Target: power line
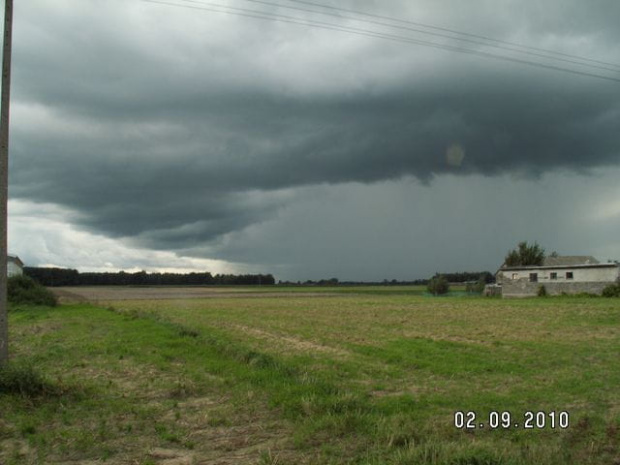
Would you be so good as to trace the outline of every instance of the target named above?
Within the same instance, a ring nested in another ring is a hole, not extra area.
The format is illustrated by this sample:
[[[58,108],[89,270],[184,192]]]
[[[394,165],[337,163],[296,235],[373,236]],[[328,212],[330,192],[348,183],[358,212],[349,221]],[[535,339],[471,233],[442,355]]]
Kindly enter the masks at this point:
[[[606,80],[620,82],[620,78],[591,73],[564,67],[532,61],[514,57],[505,56],[483,51],[443,44],[369,30],[311,20],[285,15],[270,13],[225,5],[194,0],[179,0],[198,4],[202,6],[187,5],[160,0],[140,0],[144,2],[164,5],[181,8],[221,13],[232,15],[292,24],[330,30],[368,37],[377,38],[399,42],[413,44],[466,54],[510,62],[541,68],[564,72]]]
[[[317,27],[327,28],[344,32],[367,34],[371,34],[375,37],[383,36],[393,40],[400,38],[409,42],[427,46],[433,46],[439,48],[466,53],[477,54],[484,56],[494,56],[506,60],[512,61],[516,60],[521,63],[526,64],[526,60],[495,55],[484,52],[476,53],[476,50],[458,48],[456,49],[432,42],[428,42],[424,41],[414,42],[415,39],[399,36],[395,36],[379,32],[321,22],[295,17],[242,8],[227,6],[229,5],[216,4],[198,0],[176,0],[182,2],[194,4],[219,7],[252,15],[260,15],[260,19],[271,19],[275,21],[288,22],[295,21],[295,24],[300,24]],[[417,29],[408,28],[354,18],[346,17],[339,15],[292,7],[287,7],[277,3],[260,0],[245,0],[245,1],[272,6],[288,8],[294,10],[328,15],[341,19],[346,19],[408,30],[437,36],[454,40],[458,40],[485,46],[490,46],[519,53],[523,53],[542,58],[549,58],[591,68],[601,69],[607,71],[616,72],[616,70],[605,67],[598,66],[571,60],[519,50],[515,48],[505,47],[498,45],[487,44],[482,42],[459,38],[443,34],[431,33]],[[542,63],[535,62],[541,66],[553,69],[565,70],[569,72],[577,72],[574,70],[570,70],[566,68],[552,67],[554,65],[546,65]],[[192,8],[185,5],[154,1],[150,3],[161,3],[173,6]],[[234,14],[226,11],[194,7],[194,9],[201,9],[223,13]],[[354,11],[352,10],[345,10],[323,5],[326,8],[345,11]],[[551,54],[556,52],[542,49],[539,49]],[[298,2],[314,5],[322,5],[309,2]],[[590,60],[585,58],[573,56],[580,60]],[[595,77],[608,78],[607,76],[593,75]],[[366,14],[382,18],[389,18],[376,15]],[[488,40],[495,40],[488,38],[484,38]],[[612,67],[617,65],[610,64]],[[524,47],[517,44],[516,45],[520,47]],[[591,75],[590,72],[585,75]]]
[[[261,0],[242,0],[248,2],[289,9],[302,12],[318,14],[341,19],[349,20],[386,27],[438,37],[476,45],[514,52],[541,58],[549,59],[591,68],[614,72],[620,71],[620,65],[608,64],[602,67],[597,61],[577,56],[573,56],[550,50],[540,49],[533,49],[539,51],[533,51],[528,47],[503,41],[450,30],[451,35],[440,32],[433,32],[409,26],[402,26],[374,20],[368,20],[341,15],[341,14],[283,5],[278,3]],[[436,29],[444,29],[420,23],[410,23],[422,27]],[[387,19],[388,17],[357,12],[356,14]],[[177,0],[190,3],[203,3],[195,0]],[[402,23],[409,23],[409,22],[392,18],[388,20]],[[297,2],[306,4],[317,5],[309,2]],[[458,37],[453,34],[463,35],[468,37]],[[564,58],[564,56],[570,56],[572,59]],[[333,8],[324,5],[324,8]],[[350,12],[353,10],[340,10]]]
[[[411,25],[454,34],[516,47],[520,49],[546,53],[603,65],[610,66],[620,70],[620,64],[603,61],[546,49],[534,47],[481,35],[465,32],[443,27],[407,20],[365,12],[358,10],[340,8],[330,5],[302,0],[284,0],[294,3],[307,5],[345,13],[350,13],[368,17],[396,22],[402,24]]]

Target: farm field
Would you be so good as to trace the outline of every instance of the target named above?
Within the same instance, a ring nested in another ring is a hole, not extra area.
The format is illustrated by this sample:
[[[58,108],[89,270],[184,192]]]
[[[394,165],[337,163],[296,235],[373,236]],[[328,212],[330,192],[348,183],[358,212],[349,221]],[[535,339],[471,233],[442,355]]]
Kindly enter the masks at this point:
[[[68,286],[53,289],[62,302],[70,303],[83,302],[89,302],[93,303],[123,300],[177,300],[209,298],[272,296],[284,297],[288,296],[307,297],[347,294],[368,294],[393,295],[397,294],[414,295],[423,295],[426,291],[426,286],[338,286],[334,287],[322,286],[256,286],[250,287],[232,286],[92,286]],[[452,286],[457,291],[463,291],[465,286]]]
[[[379,287],[319,288],[60,288],[65,304],[56,308],[17,308],[10,313],[11,352],[16,366],[34,366],[43,376],[41,393],[0,394],[0,464],[9,464],[353,464],[620,464],[620,303],[612,298],[557,298],[506,300],[464,296],[435,298],[424,295],[422,287]],[[476,417],[469,428],[455,426],[455,411],[457,423]]]

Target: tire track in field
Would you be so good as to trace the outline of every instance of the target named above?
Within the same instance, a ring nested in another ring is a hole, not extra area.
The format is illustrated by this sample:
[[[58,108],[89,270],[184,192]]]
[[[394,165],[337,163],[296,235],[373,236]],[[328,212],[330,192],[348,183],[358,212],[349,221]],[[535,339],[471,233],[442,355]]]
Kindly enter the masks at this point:
[[[295,351],[304,353],[311,352],[316,352],[333,355],[341,357],[348,357],[352,354],[350,352],[342,349],[324,345],[291,336],[286,336],[239,324],[232,324],[228,327],[262,340],[274,341],[278,344]]]

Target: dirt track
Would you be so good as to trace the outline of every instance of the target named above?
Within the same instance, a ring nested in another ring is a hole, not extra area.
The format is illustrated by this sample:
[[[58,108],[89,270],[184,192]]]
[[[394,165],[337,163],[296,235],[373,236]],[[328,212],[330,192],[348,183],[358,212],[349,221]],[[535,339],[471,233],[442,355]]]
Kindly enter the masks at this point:
[[[50,288],[53,293],[59,297],[60,303],[99,302],[125,300],[169,300],[215,298],[234,298],[289,297],[310,297],[333,296],[338,294],[326,292],[298,292],[276,291],[256,291],[248,287],[232,288],[198,287],[179,287],[169,286],[152,287],[94,286],[65,287]]]

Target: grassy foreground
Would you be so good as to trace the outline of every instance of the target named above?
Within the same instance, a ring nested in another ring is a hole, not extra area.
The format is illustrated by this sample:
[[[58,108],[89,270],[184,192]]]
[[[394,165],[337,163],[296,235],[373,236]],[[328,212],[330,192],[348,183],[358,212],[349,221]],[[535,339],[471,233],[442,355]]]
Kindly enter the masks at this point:
[[[436,298],[385,292],[352,292],[339,295],[237,297],[166,301],[130,300],[107,303],[108,308],[70,304],[55,308],[24,307],[10,314],[13,363],[27,372],[32,365],[43,377],[42,390],[0,392],[0,464],[58,463],[167,464],[341,464],[609,464],[620,463],[620,307],[616,300],[567,298],[530,299],[514,301],[461,297]],[[457,428],[454,424],[454,411],[476,412],[476,429]],[[547,413],[544,428],[523,429],[527,411]],[[490,411],[512,412],[509,428],[490,428]],[[552,412],[569,412],[569,428],[550,427]]]

